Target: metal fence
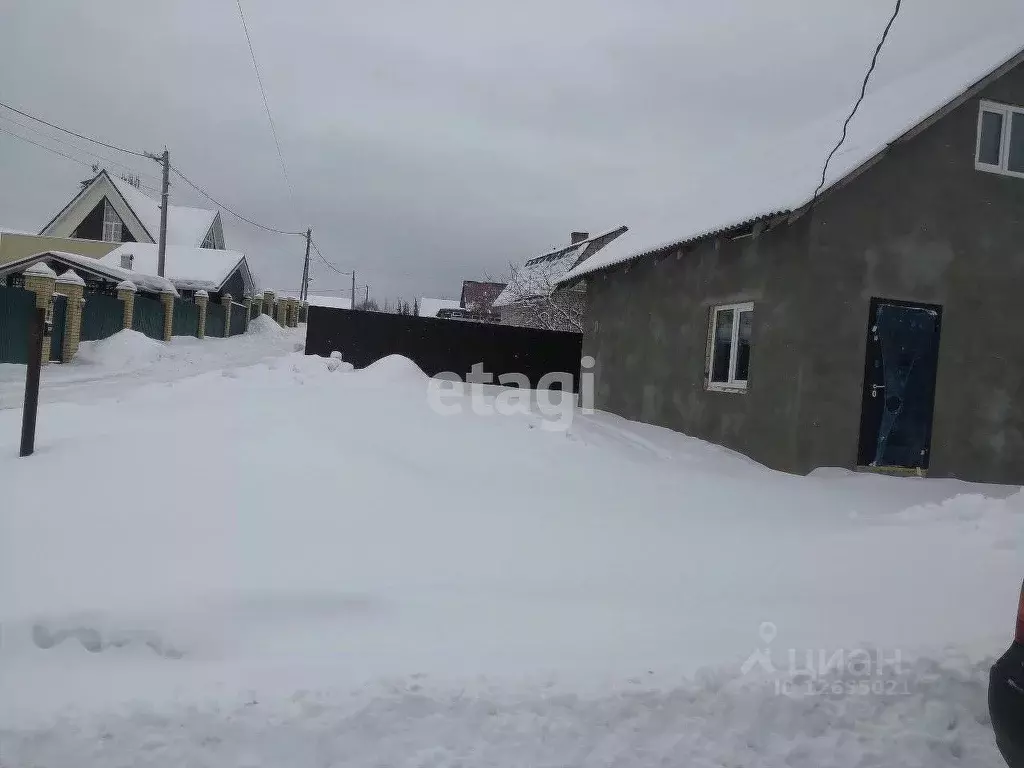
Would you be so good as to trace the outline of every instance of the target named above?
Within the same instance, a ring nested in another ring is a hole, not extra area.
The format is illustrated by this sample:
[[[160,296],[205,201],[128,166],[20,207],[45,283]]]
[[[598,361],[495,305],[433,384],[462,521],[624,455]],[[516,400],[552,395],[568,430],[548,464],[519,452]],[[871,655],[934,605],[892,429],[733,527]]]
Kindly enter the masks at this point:
[[[67,297],[61,294],[54,294],[52,298],[52,324],[50,354],[50,361],[63,362],[63,344],[65,333],[68,306]]]
[[[82,311],[80,341],[95,341],[114,335],[123,329],[124,315],[124,304],[120,299],[105,294],[89,293],[84,294],[85,303]]]
[[[232,301],[230,319],[230,331],[229,335],[233,336],[241,334],[245,332],[247,328],[247,319],[246,306]]]
[[[225,311],[222,305],[214,303],[210,303],[207,307],[207,312],[205,334],[208,337],[221,337],[225,336]]]
[[[15,363],[24,364],[28,362],[29,331],[35,309],[36,297],[34,293],[19,287],[0,287],[0,363]]]
[[[159,301],[139,296],[135,296],[132,329],[142,333],[151,338],[158,340],[163,340],[164,311],[163,304]]]
[[[199,328],[199,308],[196,304],[179,299],[175,299],[173,311],[173,322],[172,333],[176,336],[198,336]]]
[[[565,373],[572,376],[574,391],[578,391],[582,345],[582,334],[421,317],[310,306],[305,348],[306,353],[325,356],[337,350],[358,369],[393,353],[410,358],[426,373],[432,376],[442,372],[453,372],[467,380],[475,365],[482,364],[484,371],[496,377],[506,373],[522,373],[536,388],[546,373]]]

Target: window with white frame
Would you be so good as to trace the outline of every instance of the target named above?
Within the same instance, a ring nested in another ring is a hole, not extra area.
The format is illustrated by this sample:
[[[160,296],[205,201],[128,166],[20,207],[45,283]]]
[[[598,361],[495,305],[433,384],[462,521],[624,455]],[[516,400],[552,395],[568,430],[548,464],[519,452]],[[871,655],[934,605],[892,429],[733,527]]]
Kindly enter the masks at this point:
[[[976,169],[1013,176],[1024,177],[1024,107],[1018,107],[986,101],[981,101],[978,122],[976,154]]]
[[[708,388],[714,390],[746,390],[749,371],[753,314],[753,302],[714,306],[711,318],[710,341],[707,365],[707,376]]]
[[[123,223],[111,204],[108,200],[104,199],[103,224],[102,240],[108,242],[122,242],[123,230]]]

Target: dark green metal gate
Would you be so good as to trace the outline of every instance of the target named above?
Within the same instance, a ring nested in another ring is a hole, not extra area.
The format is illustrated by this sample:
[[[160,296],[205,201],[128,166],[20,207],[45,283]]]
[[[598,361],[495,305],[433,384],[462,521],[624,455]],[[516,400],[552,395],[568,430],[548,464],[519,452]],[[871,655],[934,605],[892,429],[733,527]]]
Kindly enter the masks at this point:
[[[159,301],[136,295],[134,306],[132,329],[156,340],[163,340],[164,311],[163,304]]]
[[[207,308],[207,314],[205,332],[206,337],[221,337],[225,336],[225,310],[220,304],[210,303]]]
[[[28,337],[35,307],[36,297],[34,293],[20,288],[0,286],[0,363],[28,363]]]
[[[196,304],[184,301],[180,299],[175,299],[174,305],[172,334],[176,336],[198,336],[199,326],[199,308]]]
[[[54,293],[52,303],[52,326],[50,352],[50,360],[59,362],[63,361],[63,344],[65,333],[67,310],[67,297]]]
[[[230,318],[230,335],[232,336],[244,333],[247,327],[247,315],[245,306],[236,302],[232,302],[232,306]]]
[[[124,303],[118,298],[104,294],[92,293],[86,293],[81,321],[80,341],[93,341],[106,338],[117,333],[123,329]]]

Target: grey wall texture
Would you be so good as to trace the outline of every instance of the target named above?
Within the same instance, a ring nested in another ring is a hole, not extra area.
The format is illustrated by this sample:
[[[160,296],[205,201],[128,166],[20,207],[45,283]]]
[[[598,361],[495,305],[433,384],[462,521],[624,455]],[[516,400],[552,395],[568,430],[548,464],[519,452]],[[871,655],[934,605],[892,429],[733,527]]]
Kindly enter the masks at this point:
[[[802,473],[820,466],[852,467],[856,465],[870,299],[876,297],[942,305],[943,313],[929,474],[992,482],[1024,483],[1024,323],[1018,315],[1024,293],[1024,179],[977,171],[974,166],[979,101],[983,99],[1024,106],[1024,66],[1019,66],[910,140],[892,146],[885,158],[821,201],[813,211],[751,239],[708,241],[590,277],[583,353],[596,357],[596,406],[636,420],[662,425],[736,449],[774,468]],[[754,326],[748,390],[742,394],[706,391],[704,377],[711,307],[739,301],[754,301]]]

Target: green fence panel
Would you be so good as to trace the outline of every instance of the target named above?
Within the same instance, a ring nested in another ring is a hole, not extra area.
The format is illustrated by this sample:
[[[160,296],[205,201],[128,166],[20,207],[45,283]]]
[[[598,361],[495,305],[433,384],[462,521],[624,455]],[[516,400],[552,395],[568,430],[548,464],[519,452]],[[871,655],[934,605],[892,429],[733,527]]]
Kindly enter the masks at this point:
[[[179,299],[175,299],[173,313],[173,324],[172,333],[176,336],[198,336],[199,326],[199,308],[196,304]]]
[[[221,337],[225,336],[225,311],[222,305],[210,302],[207,308],[207,314],[205,332],[206,337]]]
[[[255,318],[259,316],[260,312],[257,304],[252,304],[250,307],[250,313],[249,317],[250,321]]]
[[[160,301],[139,296],[135,296],[132,329],[142,333],[151,338],[158,340],[163,340],[164,309]]]
[[[244,333],[247,327],[245,306],[236,302],[232,302],[230,321],[231,326],[229,335],[233,336]]]
[[[63,362],[63,343],[64,339],[67,313],[67,296],[54,294],[52,306],[52,324],[50,354],[50,361]]]
[[[120,332],[123,328],[124,304],[119,298],[103,294],[86,293],[81,322],[80,341],[93,341],[103,339]]]
[[[35,308],[36,297],[34,293],[18,287],[0,287],[0,363],[13,363],[26,364],[28,360],[29,334]]]

